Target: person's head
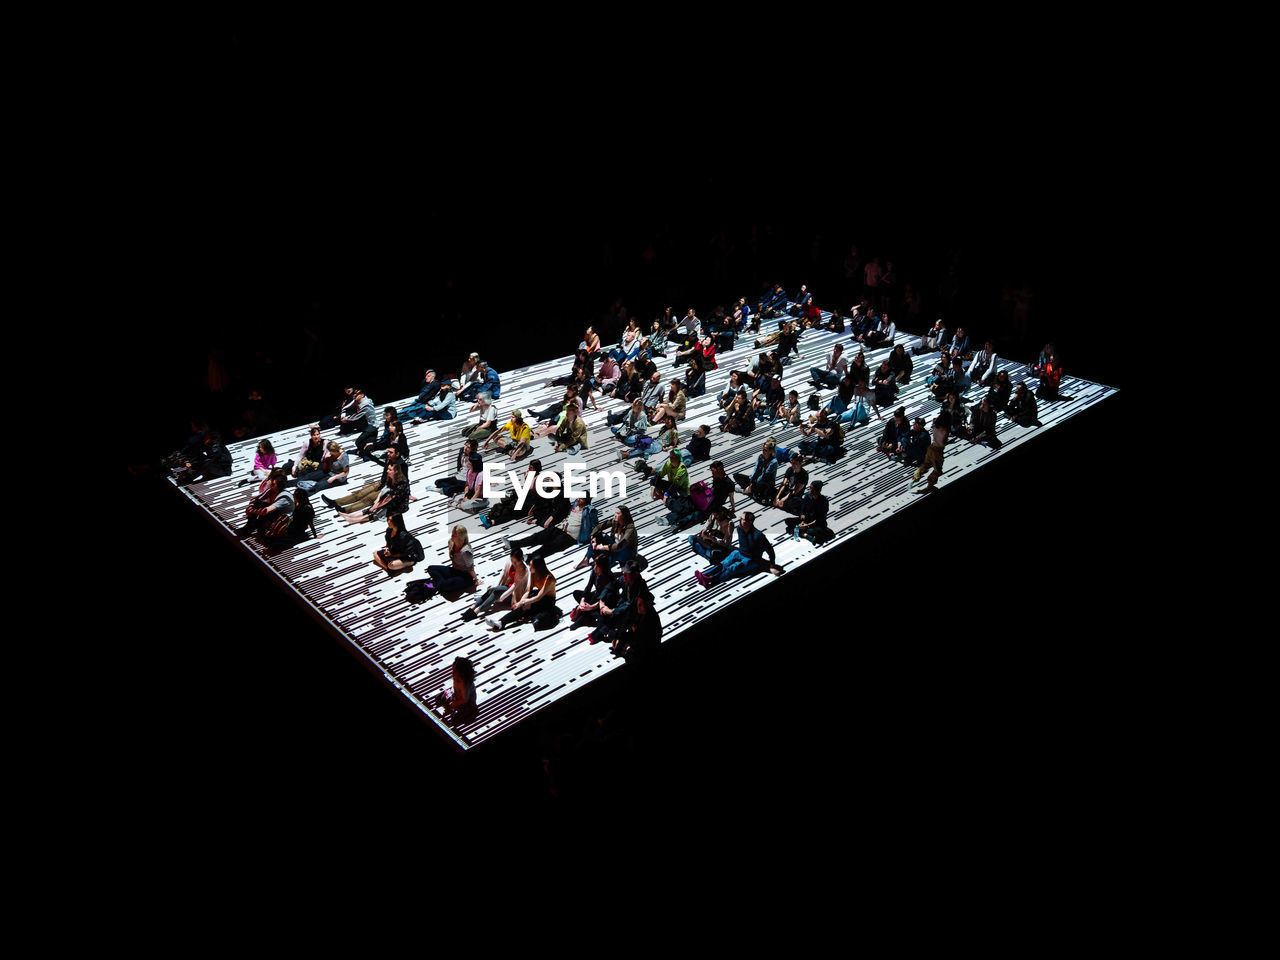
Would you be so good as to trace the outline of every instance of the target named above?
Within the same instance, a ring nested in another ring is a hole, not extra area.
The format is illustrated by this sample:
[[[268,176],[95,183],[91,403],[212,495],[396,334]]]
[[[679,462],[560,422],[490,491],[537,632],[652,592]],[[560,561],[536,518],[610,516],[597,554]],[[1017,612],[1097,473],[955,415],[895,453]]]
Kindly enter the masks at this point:
[[[725,475],[725,469],[723,463],[719,460],[715,460],[709,465],[714,478],[723,478]]]
[[[959,404],[959,393],[955,390],[950,390],[947,395],[947,403],[953,407]]]
[[[471,454],[475,453],[477,449],[477,444],[475,440],[471,438],[469,438],[464,441],[464,454],[469,458]]]
[[[391,433],[394,437],[398,438],[402,435],[403,429],[402,422],[398,419],[392,419],[388,426]]]
[[[623,505],[617,508],[614,517],[615,525],[619,531],[630,525],[634,523],[630,510],[627,506]]]
[[[273,468],[268,475],[268,481],[277,492],[283,489],[288,478],[284,470],[280,468]]]
[[[387,517],[388,532],[393,536],[397,536],[404,532],[404,524],[402,515],[395,515],[389,514]]]
[[[810,483],[810,493],[815,497],[820,496],[823,486],[822,480],[815,480]]]
[[[542,470],[542,465],[540,459],[531,460],[527,469],[527,473],[536,475],[538,473]]]
[[[631,407],[633,413],[638,414],[643,412],[643,406],[640,398],[636,397],[632,402]]]
[[[700,438],[705,438],[709,436],[710,430],[709,425],[703,424],[696,429],[696,435]]]
[[[833,347],[833,356],[838,358],[842,354],[844,349],[842,344],[838,343]]]
[[[963,364],[961,358],[957,355],[952,362],[953,368],[956,372],[960,372],[963,368]]]
[[[474,452],[469,455],[468,461],[472,471],[479,473],[483,468],[483,458],[479,452]]]
[[[594,329],[593,326],[588,326],[585,331],[585,339],[590,340],[590,339],[594,333]]]
[[[432,369],[427,369],[425,373],[424,378],[425,383],[430,383],[434,381],[436,377],[436,372]]]
[[[743,512],[740,522],[743,529],[749,532],[754,528],[754,513],[750,511]]]
[[[335,441],[332,440],[327,443],[327,450],[330,456],[337,460],[342,454],[342,446]]]
[[[904,348],[902,344],[899,344],[894,346],[894,353],[899,356],[904,356]]]
[[[477,403],[482,409],[486,408],[490,405],[492,398],[490,394],[486,392],[481,392],[477,394]]]
[[[788,395],[788,399],[792,404],[796,404],[799,400],[798,393],[796,390],[791,390]]]
[[[405,477],[403,464],[399,461],[388,461],[388,477],[393,484],[397,484],[403,482]]]
[[[730,518],[731,514],[727,505],[722,504],[714,509],[713,514],[716,520],[721,523]]]
[[[510,550],[510,558],[513,564],[523,565],[524,557],[522,548],[516,545],[512,544]]]
[[[671,413],[664,414],[664,428],[668,430],[675,429],[676,425],[676,420],[675,415]]]
[[[803,466],[803,458],[801,454],[797,449],[790,454],[790,463],[792,468],[798,471]]]
[[[1020,398],[1025,396],[1028,391],[1025,383],[1019,383],[1016,388],[1015,395]]]
[[[1003,386],[1007,386],[1010,382],[1008,372],[1003,369],[996,374],[996,382]]]
[[[641,563],[637,560],[633,559],[625,563],[622,568],[624,576],[629,585],[635,586],[641,582]]]
[[[672,449],[669,454],[669,460],[673,466],[678,467],[681,463],[681,452],[676,449]]]
[[[309,434],[312,441],[319,439],[321,432],[321,428],[317,425],[312,425],[309,429]]]
[[[400,459],[400,452],[399,447],[392,445],[386,451],[389,462],[398,462]]]
[[[584,509],[591,503],[591,497],[590,493],[586,493],[577,499],[577,504],[580,509]]]
[[[608,577],[611,567],[611,561],[608,555],[602,552],[597,554],[593,560],[593,567],[597,577]]]
[[[467,530],[464,525],[459,524],[454,526],[451,532],[450,542],[455,549],[461,549],[469,545],[469,538]]]
[[[905,406],[901,406],[894,411],[893,416],[895,423],[900,426],[905,419]]]
[[[358,400],[364,398],[365,394],[363,389],[357,386],[353,388],[353,397]]]
[[[578,410],[576,403],[570,403],[565,409],[566,419],[571,421],[577,418]]]
[[[384,422],[389,424],[393,420],[397,419],[397,409],[393,406],[386,406],[383,412]]]
[[[912,427],[912,431],[917,433],[923,430],[925,424],[923,418],[918,417],[913,420]]]
[[[650,376],[650,383],[656,384],[660,382],[661,373],[655,369]]]
[[[275,453],[274,447],[269,439],[265,438],[258,444],[258,451],[265,455],[274,455]]]
[[[475,669],[473,663],[467,658],[458,655],[453,662],[452,668],[455,685],[463,685],[468,684],[474,681],[475,673]]]
[[[535,576],[541,579],[546,578],[549,574],[549,570],[546,564],[545,559],[540,556],[535,555],[530,560],[529,564]]]
[[[776,439],[771,436],[765,440],[762,449],[762,453],[767,457],[772,457],[777,445]]]

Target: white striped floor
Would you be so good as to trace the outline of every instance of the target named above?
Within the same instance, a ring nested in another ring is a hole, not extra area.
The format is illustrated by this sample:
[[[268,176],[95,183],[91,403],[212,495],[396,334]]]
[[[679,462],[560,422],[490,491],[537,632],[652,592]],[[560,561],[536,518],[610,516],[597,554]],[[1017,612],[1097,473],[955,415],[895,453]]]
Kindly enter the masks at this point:
[[[456,420],[408,427],[415,501],[406,517],[410,531],[422,541],[428,556],[415,572],[392,578],[371,563],[372,553],[384,543],[385,523],[347,526],[316,500],[319,537],[280,552],[267,552],[254,537],[241,546],[303,598],[335,634],[363,653],[391,684],[463,750],[482,743],[594,679],[623,666],[603,644],[587,645],[587,629],[570,631],[567,615],[556,628],[538,633],[528,624],[496,634],[460,617],[467,604],[438,598],[417,607],[403,601],[404,584],[425,575],[425,564],[447,563],[448,530],[458,516],[434,487],[434,480],[452,473],[465,413]],[[666,640],[704,620],[751,591],[784,585],[794,570],[921,499],[909,485],[910,472],[873,451],[881,428],[876,420],[847,434],[846,452],[835,464],[812,464],[811,477],[824,481],[835,539],[821,548],[785,537],[783,511],[752,507],[788,573],[781,578],[760,574],[704,589],[692,575],[706,563],[687,548],[686,535],[655,523],[666,512],[629,466],[619,467],[605,416],[626,405],[603,397],[599,412],[588,410],[589,448],[573,460],[585,469],[618,471],[630,480],[627,497],[604,497],[596,503],[603,519],[622,501],[632,508]],[[982,466],[1116,392],[1113,388],[1068,376],[1060,390],[1072,400],[1040,405],[1041,427],[1023,428],[1000,418],[1000,451],[960,441],[948,445],[940,487]],[[230,445],[235,469],[234,476],[177,489],[228,530],[240,525],[255,485],[240,486],[261,437]],[[546,386],[547,379],[569,373],[572,355],[502,373],[502,397],[496,404],[502,420],[511,409],[540,409],[559,399],[563,388]],[[451,662],[460,654],[476,663],[481,715],[474,724],[452,729],[425,703],[451,681]],[[750,472],[764,439],[772,434],[781,446],[794,447],[802,438],[799,428],[759,425],[749,438],[713,432],[712,457],[723,461],[728,472]],[[687,439],[700,423],[718,424],[717,398],[733,368],[744,369],[758,352],[739,345],[707,376],[707,394],[690,402],[680,437]],[[465,520],[484,585],[495,585],[505,560],[502,537],[517,539],[533,531],[517,523],[484,529],[474,517]],[[808,398],[808,369],[823,364],[832,344],[848,336],[810,331],[801,339],[802,356],[787,367],[782,386]],[[931,420],[938,408],[923,387],[933,356],[917,358],[916,374],[897,399],[909,415]],[[563,611],[571,605],[570,591],[584,586],[589,570],[569,571],[582,555],[573,549],[550,559]],[[268,435],[283,461],[294,455],[305,439],[306,425]],[[546,468],[561,469],[569,457],[551,452],[551,438],[536,441],[534,453]],[[354,464],[348,490],[381,475],[377,464]],[[1025,364],[1001,359],[1015,384],[1024,379]],[[704,462],[691,470],[691,480],[710,479]],[[866,356],[873,371],[886,354],[885,347]],[[898,342],[913,344],[916,338],[903,334]],[[665,376],[671,361],[659,361]]]

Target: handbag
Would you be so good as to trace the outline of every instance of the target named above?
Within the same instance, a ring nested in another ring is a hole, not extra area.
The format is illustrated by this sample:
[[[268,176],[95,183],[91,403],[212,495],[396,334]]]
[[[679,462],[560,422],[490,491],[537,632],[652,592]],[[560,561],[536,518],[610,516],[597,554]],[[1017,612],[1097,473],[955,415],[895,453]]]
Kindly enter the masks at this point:
[[[689,498],[692,502],[699,510],[704,511],[708,508],[713,498],[713,493],[711,488],[704,480],[691,485],[689,492]]]

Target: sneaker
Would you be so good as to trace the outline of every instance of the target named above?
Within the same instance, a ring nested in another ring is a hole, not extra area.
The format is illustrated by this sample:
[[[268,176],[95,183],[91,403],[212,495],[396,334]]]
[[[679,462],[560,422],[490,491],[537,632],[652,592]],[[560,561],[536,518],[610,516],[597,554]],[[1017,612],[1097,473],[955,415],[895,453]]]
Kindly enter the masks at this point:
[[[490,528],[493,525],[484,513],[478,515],[478,519],[482,526],[486,529]]]
[[[330,498],[326,495],[321,494],[320,498],[325,504],[335,509],[339,509],[336,503]]]
[[[494,632],[498,632],[501,628],[499,622],[494,618],[490,618],[485,621],[485,625],[488,630]]]
[[[598,639],[593,632],[587,635],[587,640],[590,645],[595,645],[598,641]]]
[[[695,580],[704,587],[710,586],[709,580],[703,572],[699,570],[694,573]]]

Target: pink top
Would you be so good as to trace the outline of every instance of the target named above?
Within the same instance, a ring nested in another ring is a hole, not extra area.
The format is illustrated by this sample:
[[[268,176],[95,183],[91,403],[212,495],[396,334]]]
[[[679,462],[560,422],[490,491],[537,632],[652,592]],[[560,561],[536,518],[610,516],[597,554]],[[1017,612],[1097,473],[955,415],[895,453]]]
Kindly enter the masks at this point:
[[[268,470],[273,469],[277,461],[276,455],[272,454],[263,454],[260,450],[255,454],[253,470],[263,469]]]

